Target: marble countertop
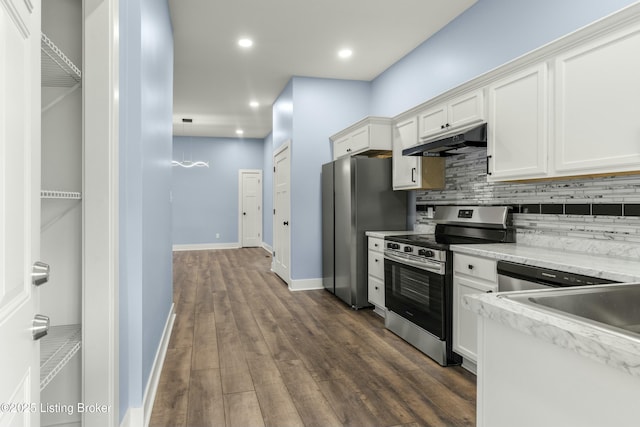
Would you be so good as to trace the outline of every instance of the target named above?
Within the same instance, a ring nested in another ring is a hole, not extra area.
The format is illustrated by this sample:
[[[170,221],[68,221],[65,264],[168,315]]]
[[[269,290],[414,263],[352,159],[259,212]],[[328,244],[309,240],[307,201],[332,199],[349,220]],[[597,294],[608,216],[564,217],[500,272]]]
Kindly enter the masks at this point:
[[[369,231],[365,232],[366,236],[381,238],[383,238],[387,236],[398,235],[410,235],[423,234],[427,234],[427,233],[419,231],[406,231],[399,230],[401,231]]]
[[[588,254],[540,247],[528,246],[516,243],[500,243],[498,244],[456,245],[451,245],[451,250],[455,252],[512,262],[601,278],[622,282],[640,282],[640,261],[609,256]]]
[[[640,338],[581,321],[577,318],[539,308],[534,307],[504,297],[505,293],[482,294],[468,295],[463,298],[463,306],[479,315],[503,324],[547,342],[551,343],[634,376],[640,377]],[[531,291],[517,292],[519,294],[553,292],[554,290]]]

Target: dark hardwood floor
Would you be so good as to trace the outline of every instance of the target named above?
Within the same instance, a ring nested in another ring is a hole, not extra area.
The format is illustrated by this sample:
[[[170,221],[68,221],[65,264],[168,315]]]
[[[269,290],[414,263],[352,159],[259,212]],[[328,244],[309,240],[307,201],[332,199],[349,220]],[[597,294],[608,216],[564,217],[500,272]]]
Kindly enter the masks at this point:
[[[151,417],[151,425],[176,427],[197,426],[277,426],[475,426],[476,378],[460,367],[443,368],[386,329],[383,320],[370,310],[354,311],[326,291],[290,292],[282,281],[270,271],[271,257],[259,247],[233,250],[178,252],[174,253],[174,298],[177,314]]]

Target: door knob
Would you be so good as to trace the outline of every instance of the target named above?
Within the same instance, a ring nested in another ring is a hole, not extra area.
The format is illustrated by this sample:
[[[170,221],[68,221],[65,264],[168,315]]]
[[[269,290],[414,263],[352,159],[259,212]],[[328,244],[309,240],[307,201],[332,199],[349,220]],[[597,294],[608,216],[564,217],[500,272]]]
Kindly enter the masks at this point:
[[[37,340],[47,335],[49,329],[50,323],[49,317],[44,315],[36,314],[33,320],[32,325],[32,332],[33,340]]]
[[[45,263],[40,261],[36,261],[33,265],[31,274],[32,278],[32,285],[39,286],[49,281],[50,266]]]

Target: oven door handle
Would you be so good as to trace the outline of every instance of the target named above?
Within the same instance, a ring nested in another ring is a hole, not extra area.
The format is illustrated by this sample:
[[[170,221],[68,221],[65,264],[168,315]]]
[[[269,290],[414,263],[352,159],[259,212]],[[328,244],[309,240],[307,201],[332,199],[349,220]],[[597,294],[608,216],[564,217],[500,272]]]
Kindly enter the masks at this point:
[[[417,262],[410,259],[406,258],[390,253],[384,253],[384,258],[389,261],[411,266],[419,269],[435,273],[440,275],[444,275],[444,271],[443,264],[436,262],[432,261],[428,261],[428,265],[422,262]]]

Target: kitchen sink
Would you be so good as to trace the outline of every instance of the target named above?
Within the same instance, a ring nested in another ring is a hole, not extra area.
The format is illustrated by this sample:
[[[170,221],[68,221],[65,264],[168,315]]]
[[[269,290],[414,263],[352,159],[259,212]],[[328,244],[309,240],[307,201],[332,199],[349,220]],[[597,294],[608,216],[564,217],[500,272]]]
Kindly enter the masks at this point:
[[[619,284],[595,286],[589,286],[567,289],[549,291],[506,293],[500,296],[521,303],[558,313],[564,314],[591,324],[624,333],[630,333],[640,337],[640,283],[634,284]]]

